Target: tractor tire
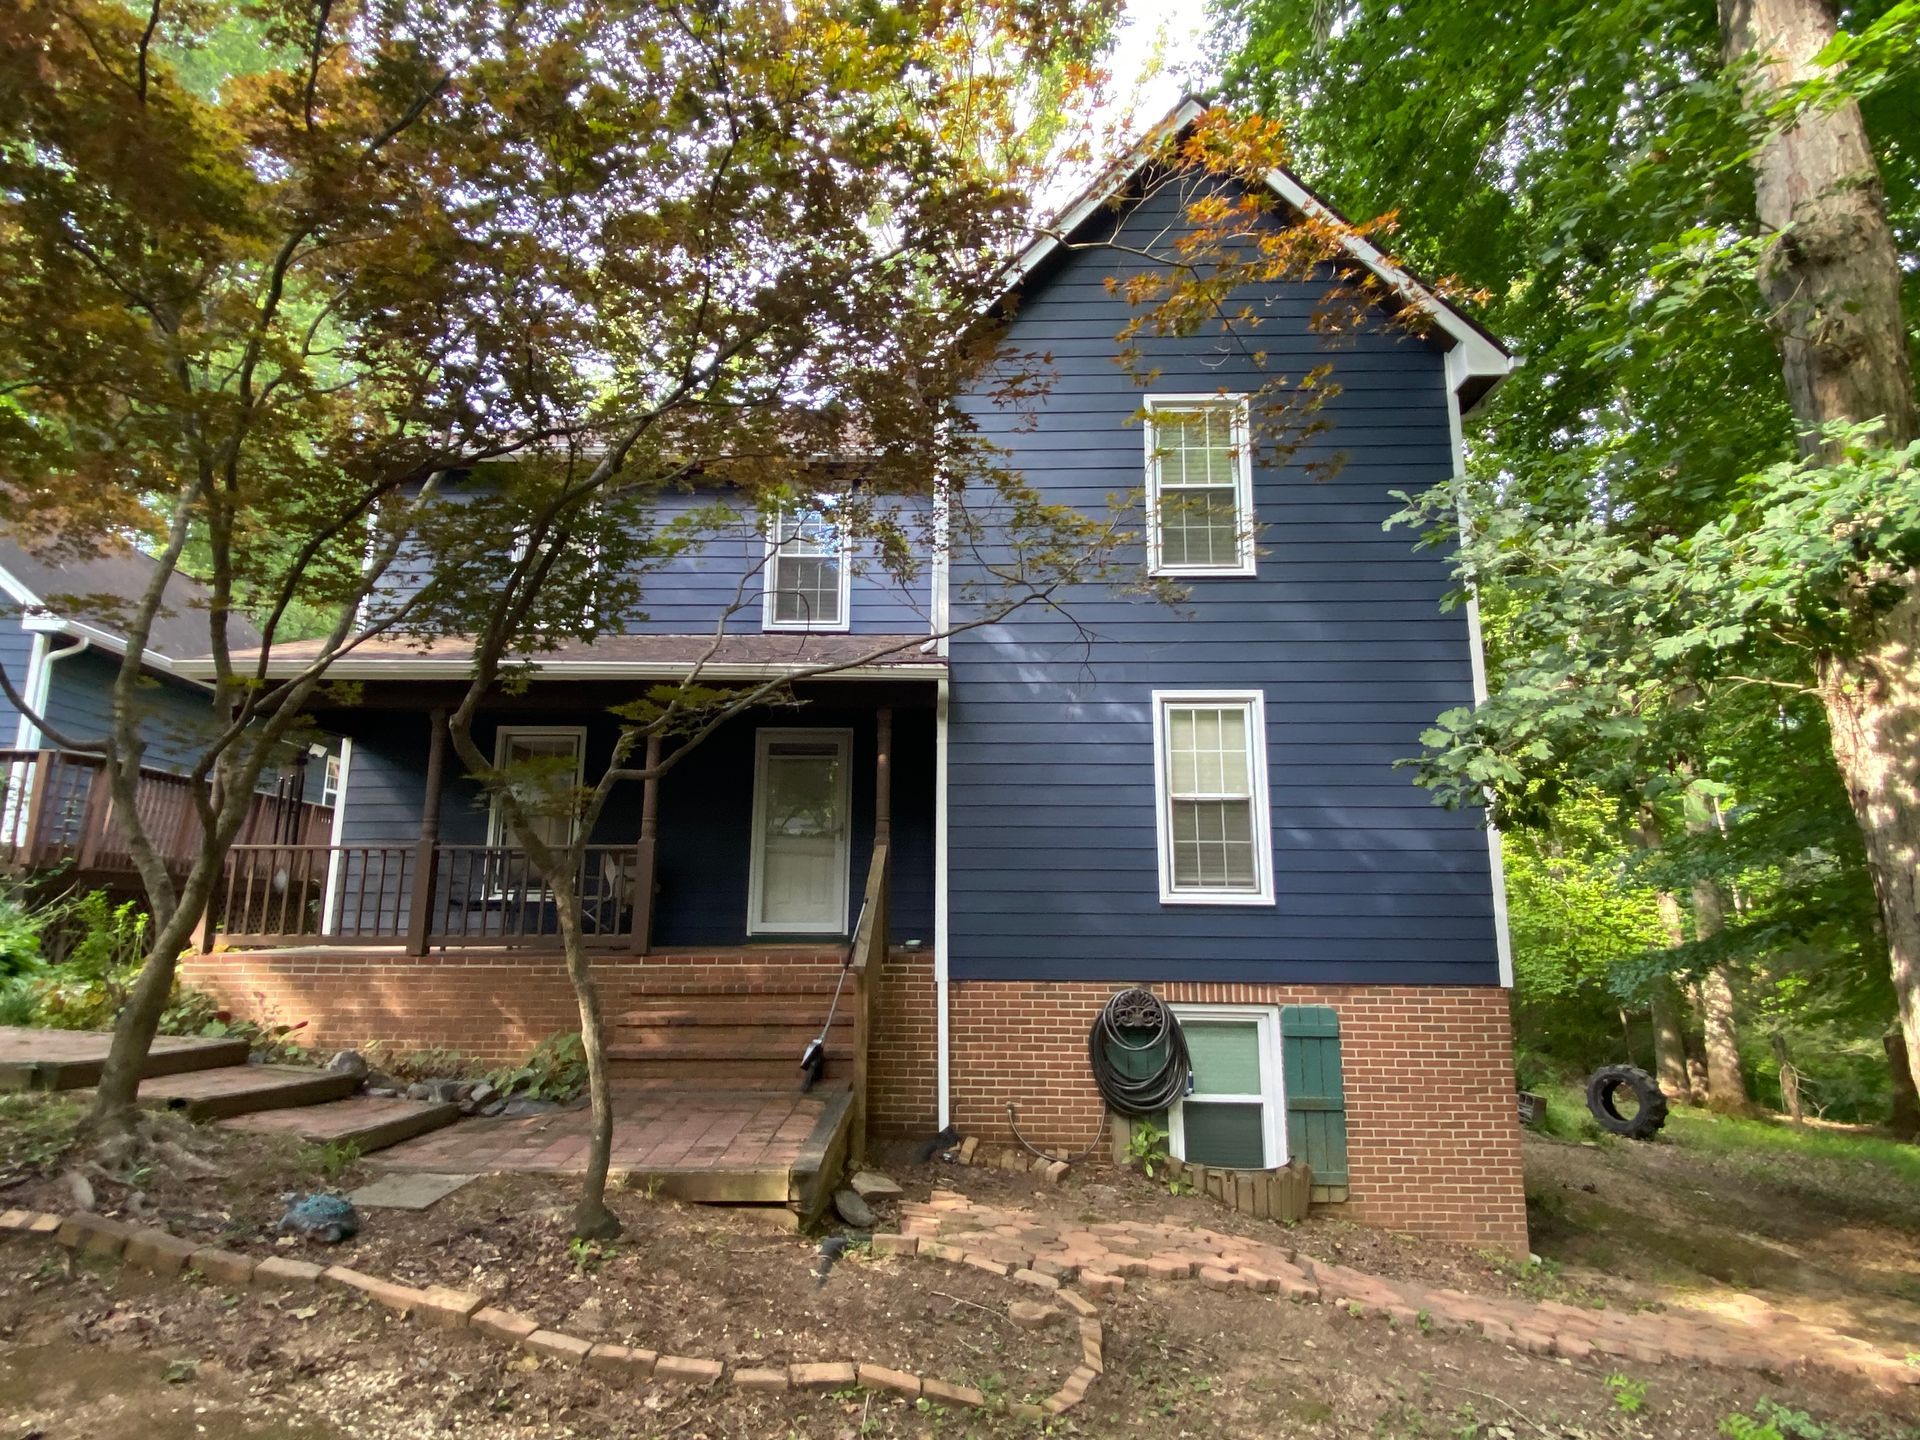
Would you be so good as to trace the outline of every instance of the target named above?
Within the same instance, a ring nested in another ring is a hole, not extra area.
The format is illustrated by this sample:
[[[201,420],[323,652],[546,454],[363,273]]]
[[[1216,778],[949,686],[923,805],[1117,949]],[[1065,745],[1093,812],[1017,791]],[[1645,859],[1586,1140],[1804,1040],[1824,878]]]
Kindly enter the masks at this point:
[[[1611,1065],[1595,1071],[1587,1083],[1587,1104],[1596,1122],[1609,1133],[1637,1140],[1651,1140],[1667,1122],[1668,1102],[1654,1078],[1643,1070],[1631,1065]],[[1622,1115],[1616,1103],[1616,1097],[1621,1089],[1627,1089],[1637,1101],[1638,1110],[1630,1116]]]

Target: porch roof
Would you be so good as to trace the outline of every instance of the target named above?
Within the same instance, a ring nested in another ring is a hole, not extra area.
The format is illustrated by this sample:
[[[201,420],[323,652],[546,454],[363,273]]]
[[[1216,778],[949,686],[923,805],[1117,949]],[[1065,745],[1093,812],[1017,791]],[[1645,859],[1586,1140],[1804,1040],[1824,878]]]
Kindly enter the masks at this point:
[[[844,680],[935,678],[947,672],[946,658],[931,650],[925,635],[877,634],[738,633],[721,636],[702,634],[608,634],[590,642],[568,641],[540,654],[516,657],[545,679],[679,679],[698,667],[702,678],[716,681],[765,679],[804,674],[821,681]],[[474,650],[468,637],[377,636],[361,642],[329,665],[328,676],[337,679],[456,679],[467,675]],[[296,674],[319,654],[323,641],[302,641],[273,646],[265,673],[272,678]],[[178,661],[180,672],[210,679],[214,672],[211,656]],[[258,652],[235,651],[235,670],[250,670],[258,661]]]

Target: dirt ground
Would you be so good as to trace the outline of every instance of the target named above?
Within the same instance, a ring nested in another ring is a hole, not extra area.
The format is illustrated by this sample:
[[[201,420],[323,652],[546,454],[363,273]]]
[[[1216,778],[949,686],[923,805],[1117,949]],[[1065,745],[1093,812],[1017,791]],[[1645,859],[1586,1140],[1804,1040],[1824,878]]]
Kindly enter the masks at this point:
[[[282,1295],[157,1282],[113,1264],[73,1263],[66,1253],[17,1241],[0,1247],[0,1440],[65,1440],[138,1431],[143,1440],[408,1440],[434,1434],[480,1437],[818,1437],[1034,1434],[1024,1422],[861,1394],[754,1397],[656,1384],[621,1390],[601,1378],[467,1335],[429,1330],[333,1288]],[[328,1177],[324,1158],[224,1135],[204,1141],[222,1176],[147,1176],[142,1219],[245,1248],[322,1256],[416,1283],[437,1281],[483,1289],[549,1323],[737,1361],[863,1357],[1013,1395],[1051,1387],[1073,1359],[1061,1341],[1013,1329],[1003,1317],[1012,1285],[956,1267],[851,1254],[818,1279],[819,1238],[783,1234],[745,1216],[626,1194],[617,1198],[627,1235],[595,1256],[566,1245],[567,1182],[527,1177],[478,1181],[427,1212],[368,1211],[362,1237],[329,1250],[277,1246],[268,1229],[283,1190],[365,1179],[364,1164]],[[1331,1307],[1136,1280],[1104,1310],[1108,1367],[1083,1406],[1048,1428],[1053,1435],[1173,1437],[1425,1437],[1470,1440],[1714,1437],[1725,1418],[1772,1404],[1813,1416],[1826,1440],[1920,1437],[1920,1395],[1891,1399],[1840,1380],[1728,1373],[1704,1368],[1599,1366],[1526,1355],[1472,1336],[1396,1328]],[[1474,1252],[1316,1218],[1286,1232],[1286,1244],[1366,1270],[1483,1291],[1646,1305],[1725,1292],[1713,1279],[1639,1278],[1658,1247],[1566,1266],[1524,1273]],[[1159,1217],[1274,1239],[1275,1227],[1125,1176],[1093,1170],[1056,1188],[1003,1172],[920,1165],[898,1151],[880,1157],[916,1200],[937,1185],[1070,1218]],[[1591,1183],[1619,1198],[1629,1180],[1674,1191],[1669,1156],[1529,1143],[1529,1164],[1540,1196]],[[1867,1257],[1877,1236],[1906,1236],[1885,1300],[1896,1320],[1912,1236],[1881,1214],[1841,1218],[1853,1238],[1801,1250],[1837,1304],[1846,1301],[1849,1256]],[[63,1203],[51,1179],[8,1187],[7,1204]],[[1767,1226],[1729,1212],[1725,1222],[1782,1245],[1786,1218]],[[1768,1275],[1777,1298],[1810,1297],[1814,1283],[1794,1270],[1791,1291]],[[101,1208],[124,1208],[131,1194],[102,1186]],[[1593,1242],[1570,1226],[1569,1247]],[[1756,1196],[1756,1213],[1782,1202]]]
[[[1794,1158],[1766,1164],[1669,1143],[1590,1145],[1528,1135],[1525,1146],[1532,1245],[1536,1253],[1560,1265],[1562,1280],[1629,1303],[1659,1302],[1712,1309],[1726,1305],[1729,1291],[1753,1293],[1798,1315],[1886,1345],[1920,1351],[1920,1193]]]

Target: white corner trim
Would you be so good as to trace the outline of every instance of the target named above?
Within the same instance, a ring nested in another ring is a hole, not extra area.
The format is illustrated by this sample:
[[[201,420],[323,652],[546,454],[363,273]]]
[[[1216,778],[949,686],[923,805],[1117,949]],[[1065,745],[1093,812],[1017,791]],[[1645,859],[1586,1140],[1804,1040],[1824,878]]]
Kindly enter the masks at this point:
[[[949,923],[949,818],[948,799],[950,700],[948,679],[943,675],[936,684],[936,752],[934,842],[934,967],[936,990],[937,1129],[944,1130],[951,1122]]]
[[[1504,869],[1503,842],[1498,828],[1489,820],[1485,826],[1490,868],[1491,896],[1494,915],[1496,951],[1500,984],[1509,991],[1515,984],[1508,897]],[[1469,586],[1466,614],[1469,636],[1472,692],[1476,706],[1487,701],[1489,690],[1484,641],[1477,593]],[[1457,387],[1452,383],[1455,351],[1447,356],[1447,399],[1453,475],[1456,480],[1465,475],[1463,426]],[[1457,519],[1463,533],[1469,518],[1462,509]]]
[[[48,650],[48,634],[39,630],[29,630],[31,647],[26,675],[19,680],[16,688],[32,710],[43,711],[43,702],[38,697]],[[14,748],[24,750],[37,748],[38,738],[37,728],[25,712],[19,714],[14,743]]]
[[[330,849],[320,928],[320,933],[327,936],[335,933],[335,908],[338,903],[341,885],[345,819],[350,793],[353,739],[342,736],[341,745],[338,789],[331,824],[329,840]]]
[[[1160,905],[1259,906],[1276,904],[1270,816],[1271,800],[1267,766],[1268,734],[1264,711],[1264,691],[1259,689],[1152,690],[1150,716],[1153,732],[1154,786]],[[1175,890],[1174,885],[1165,713],[1170,706],[1244,706],[1248,712],[1249,771],[1256,880],[1255,890]]]
[[[40,608],[43,602],[21,581],[4,567],[0,565],[0,590],[16,603],[26,608]]]
[[[1152,395],[1145,399],[1146,420],[1143,426],[1148,567],[1150,575],[1185,578],[1257,578],[1256,523],[1254,505],[1249,398],[1244,392]],[[1166,565],[1160,550],[1161,458],[1158,451],[1155,415],[1158,411],[1190,411],[1206,408],[1225,409],[1232,406],[1231,433],[1234,452],[1234,493],[1236,533],[1236,564],[1229,566]]]

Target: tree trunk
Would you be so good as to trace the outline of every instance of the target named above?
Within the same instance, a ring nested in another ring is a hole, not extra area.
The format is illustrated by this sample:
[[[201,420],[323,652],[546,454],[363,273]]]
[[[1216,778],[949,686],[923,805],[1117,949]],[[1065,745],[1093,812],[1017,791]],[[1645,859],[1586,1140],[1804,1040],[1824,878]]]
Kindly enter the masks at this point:
[[[1654,980],[1651,993],[1651,1013],[1656,1065],[1656,1079],[1662,1091],[1671,1100],[1686,1104],[1696,1103],[1687,1073],[1684,1037],[1680,1016],[1680,999],[1671,977],[1662,975]]]
[[[1713,1109],[1729,1113],[1745,1113],[1750,1107],[1738,1049],[1738,1024],[1730,975],[1727,966],[1716,966],[1702,973],[1695,993],[1702,1020],[1708,1089],[1705,1102]],[[1724,909],[1719,884],[1704,876],[1691,887],[1696,938],[1704,942],[1719,934],[1724,926]],[[1688,830],[1696,830],[1696,821],[1689,819]]]
[[[137,1092],[158,1027],[172,995],[178,957],[188,943],[212,890],[211,868],[203,863],[189,874],[171,914],[156,929],[131,992],[115,1020],[114,1031],[88,1120],[89,1130],[102,1139],[129,1134],[137,1114]]]
[[[1668,1099],[1687,1104],[1697,1103],[1688,1074],[1680,996],[1671,976],[1662,974],[1654,979],[1649,993],[1657,1082]],[[1687,941],[1680,904],[1671,891],[1663,889],[1656,894],[1658,913],[1670,947],[1676,949]],[[1658,819],[1650,807],[1642,807],[1637,833],[1643,850],[1658,850],[1662,840]]]
[[[1883,420],[1888,445],[1903,446],[1920,434],[1901,303],[1902,274],[1877,166],[1857,103],[1809,109],[1791,128],[1768,136],[1753,156],[1758,219],[1776,236],[1760,263],[1759,284],[1772,319],[1791,408],[1805,432],[1826,423]],[[1819,679],[1836,757],[1864,841],[1889,950],[1909,1070],[1920,1075],[1920,742],[1920,571],[1887,577],[1905,588],[1899,603],[1878,617],[1862,615],[1860,642],[1821,661]],[[1835,35],[1835,20],[1826,0],[1720,0],[1723,46],[1729,62],[1753,61],[1749,93],[1758,110],[1788,87],[1821,73],[1813,59]],[[1816,449],[1815,437],[1802,433],[1803,452]]]
[[[1889,1127],[1896,1138],[1910,1142],[1920,1140],[1920,1092],[1916,1091],[1914,1073],[1909,1067],[1904,1038],[1897,1029],[1882,1037],[1888,1059],[1892,1088],[1892,1109]]]
[[[621,1233],[621,1223],[606,1205],[605,1195],[609,1170],[614,1119],[605,1047],[602,1011],[584,941],[578,899],[570,867],[564,876],[545,877],[552,889],[569,978],[573,987],[580,1015],[582,1046],[588,1069],[592,1124],[586,1170],[574,1214],[573,1235],[582,1240],[612,1239]]]

